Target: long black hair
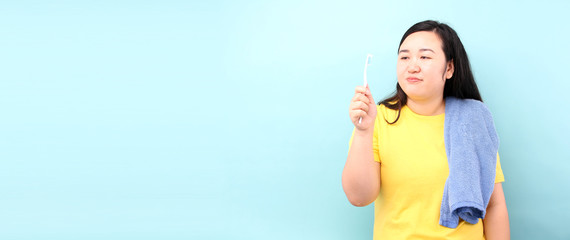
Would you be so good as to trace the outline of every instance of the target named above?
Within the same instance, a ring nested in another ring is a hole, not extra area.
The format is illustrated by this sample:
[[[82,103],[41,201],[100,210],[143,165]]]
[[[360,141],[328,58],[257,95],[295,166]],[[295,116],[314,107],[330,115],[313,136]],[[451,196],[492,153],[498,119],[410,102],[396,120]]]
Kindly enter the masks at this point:
[[[453,61],[454,67],[454,72],[451,78],[446,80],[444,87],[443,98],[450,96],[462,99],[473,99],[483,102],[472,73],[467,54],[456,32],[446,24],[431,20],[427,20],[415,24],[407,30],[401,39],[398,49],[398,51],[405,39],[412,33],[423,31],[431,31],[437,34],[442,41],[442,47],[446,58],[446,62]],[[401,109],[407,102],[407,96],[397,82],[395,94],[377,103],[383,104],[388,108],[398,111],[398,115],[395,121],[390,123],[386,120],[389,124],[393,124],[399,120]]]

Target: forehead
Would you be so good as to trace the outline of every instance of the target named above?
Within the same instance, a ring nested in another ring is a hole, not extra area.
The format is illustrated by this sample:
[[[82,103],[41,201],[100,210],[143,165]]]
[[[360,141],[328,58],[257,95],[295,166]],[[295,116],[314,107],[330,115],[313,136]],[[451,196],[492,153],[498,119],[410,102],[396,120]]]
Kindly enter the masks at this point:
[[[427,48],[432,49],[436,52],[443,52],[442,46],[442,42],[438,35],[434,32],[430,31],[422,31],[413,33],[406,37],[406,38],[400,47],[400,50],[406,49],[410,51],[417,51],[421,49]]]

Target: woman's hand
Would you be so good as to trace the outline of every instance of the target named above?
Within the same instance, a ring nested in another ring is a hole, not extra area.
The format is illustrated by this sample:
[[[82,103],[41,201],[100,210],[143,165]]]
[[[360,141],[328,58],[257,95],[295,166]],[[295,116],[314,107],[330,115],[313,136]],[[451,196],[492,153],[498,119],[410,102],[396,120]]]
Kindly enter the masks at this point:
[[[377,113],[377,109],[376,104],[367,85],[366,87],[362,86],[357,86],[355,89],[355,94],[351,101],[349,108],[349,114],[350,118],[357,130],[364,131],[373,130],[375,120]],[[361,122],[359,124],[359,118],[362,118]]]

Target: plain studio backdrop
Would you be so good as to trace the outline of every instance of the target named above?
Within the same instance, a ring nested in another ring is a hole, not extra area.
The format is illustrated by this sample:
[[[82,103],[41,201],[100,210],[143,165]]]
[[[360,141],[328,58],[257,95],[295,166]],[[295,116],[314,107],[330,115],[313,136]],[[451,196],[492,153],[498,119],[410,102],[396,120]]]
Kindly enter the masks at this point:
[[[0,1],[0,239],[372,239],[373,204],[360,209],[349,204],[341,187],[341,174],[348,152],[348,143],[353,126],[348,117],[348,107],[356,86],[361,84],[366,53],[374,54],[367,78],[376,102],[395,90],[397,46],[402,35],[414,23],[431,18],[448,24],[456,30],[466,47],[482,97],[492,112],[501,142],[499,151],[505,177],[504,188],[510,219],[512,239],[570,239],[567,222],[570,211],[569,70],[570,61],[568,1],[290,1]]]

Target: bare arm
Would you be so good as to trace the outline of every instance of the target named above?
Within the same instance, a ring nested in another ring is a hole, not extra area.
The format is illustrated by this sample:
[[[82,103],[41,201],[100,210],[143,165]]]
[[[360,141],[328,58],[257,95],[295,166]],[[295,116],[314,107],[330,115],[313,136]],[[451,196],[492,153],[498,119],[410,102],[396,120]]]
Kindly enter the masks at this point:
[[[376,116],[376,105],[370,93],[369,89],[360,86],[356,88],[355,95],[351,103],[350,110],[350,116],[356,128],[345,166],[342,173],[342,185],[345,193],[350,203],[356,206],[365,206],[373,202],[379,194],[380,188],[380,163],[374,161],[373,150],[374,123]],[[363,121],[359,124],[359,118]]]
[[[344,191],[348,199],[353,205],[361,207],[370,204],[375,200],[379,193],[380,187],[380,167],[378,162],[374,161],[372,147],[372,140],[373,132],[360,132],[356,131],[353,140],[343,172],[342,177],[342,183]]]
[[[510,229],[507,209],[504,195],[502,185],[501,183],[496,183],[492,194],[486,211],[486,215],[483,221],[484,231],[487,240],[510,240]]]

